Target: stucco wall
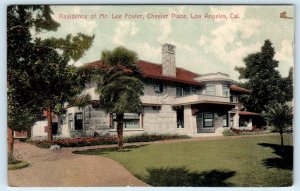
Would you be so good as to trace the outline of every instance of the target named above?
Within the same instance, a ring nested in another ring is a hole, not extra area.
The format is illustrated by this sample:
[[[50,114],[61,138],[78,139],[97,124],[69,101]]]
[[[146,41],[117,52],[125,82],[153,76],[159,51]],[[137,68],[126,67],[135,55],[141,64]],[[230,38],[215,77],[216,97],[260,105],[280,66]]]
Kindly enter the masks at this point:
[[[176,112],[172,109],[171,105],[162,105],[161,109],[159,110],[154,109],[151,107],[145,107],[144,110],[144,128],[145,132],[150,133],[176,133],[175,131],[177,127],[176,120]]]
[[[44,121],[37,121],[32,128],[32,135],[33,139],[35,137],[47,137],[47,132],[45,132],[45,126],[47,126],[47,120],[42,120]]]

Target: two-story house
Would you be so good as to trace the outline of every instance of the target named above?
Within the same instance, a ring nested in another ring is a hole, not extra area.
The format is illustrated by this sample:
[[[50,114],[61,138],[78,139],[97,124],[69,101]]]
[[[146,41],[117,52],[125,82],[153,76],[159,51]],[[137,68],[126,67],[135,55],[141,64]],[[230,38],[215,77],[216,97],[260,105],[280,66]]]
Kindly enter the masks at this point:
[[[162,64],[157,64],[141,60],[137,63],[140,67],[144,75],[144,95],[140,97],[144,107],[143,113],[125,113],[124,120],[124,134],[158,133],[179,134],[183,134],[192,136],[205,135],[220,135],[225,128],[233,127],[234,128],[252,128],[253,124],[252,119],[259,115],[255,113],[246,111],[240,111],[243,107],[239,102],[239,96],[243,94],[249,93],[249,90],[236,86],[228,74],[220,73],[200,74],[176,67],[176,55],[175,46],[170,44],[164,44],[162,47]],[[90,105],[83,108],[73,107],[69,107],[64,115],[57,133],[64,137],[75,136],[101,134],[99,135],[112,134],[116,134],[116,128],[115,115],[111,113],[106,113],[99,104],[99,95],[95,92],[96,86],[96,82],[88,82],[82,94],[89,94],[92,100]],[[87,67],[103,67],[103,62],[100,60],[86,64]]]

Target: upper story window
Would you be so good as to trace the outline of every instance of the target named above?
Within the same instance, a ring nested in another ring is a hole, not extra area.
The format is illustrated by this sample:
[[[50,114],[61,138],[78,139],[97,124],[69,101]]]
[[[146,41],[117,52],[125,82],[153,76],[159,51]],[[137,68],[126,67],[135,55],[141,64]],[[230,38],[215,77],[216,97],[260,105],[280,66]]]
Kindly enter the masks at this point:
[[[183,88],[179,87],[177,87],[176,90],[176,97],[182,97],[183,95]]]
[[[177,97],[186,96],[194,94],[196,94],[196,88],[191,86],[187,86],[189,85],[185,86],[180,86],[176,87],[176,95]]]
[[[190,94],[196,94],[196,88],[194,87],[190,87]]]
[[[222,96],[225,97],[229,97],[229,86],[228,85],[224,85],[223,83],[222,88]]]
[[[215,84],[208,84],[207,86],[206,84],[205,94],[208,95],[215,95],[216,93],[216,89]]]
[[[154,92],[157,93],[162,93],[163,91],[163,84],[161,83],[157,84],[155,84],[154,87]]]

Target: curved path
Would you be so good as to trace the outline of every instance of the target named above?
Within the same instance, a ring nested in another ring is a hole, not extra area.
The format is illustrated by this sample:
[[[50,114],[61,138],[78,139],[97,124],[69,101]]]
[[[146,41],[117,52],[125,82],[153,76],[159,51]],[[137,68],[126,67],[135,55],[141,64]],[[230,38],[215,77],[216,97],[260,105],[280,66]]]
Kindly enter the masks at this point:
[[[121,165],[115,161],[111,159],[98,156],[73,154],[72,151],[79,149],[77,148],[63,148],[57,151],[51,151],[47,149],[41,149],[33,145],[16,141],[15,144],[15,153],[20,154],[23,160],[27,161],[31,164],[29,167],[23,169],[8,171],[8,178],[9,186],[31,187],[42,186],[52,187],[79,186],[83,187],[94,186],[149,186],[135,177]]]

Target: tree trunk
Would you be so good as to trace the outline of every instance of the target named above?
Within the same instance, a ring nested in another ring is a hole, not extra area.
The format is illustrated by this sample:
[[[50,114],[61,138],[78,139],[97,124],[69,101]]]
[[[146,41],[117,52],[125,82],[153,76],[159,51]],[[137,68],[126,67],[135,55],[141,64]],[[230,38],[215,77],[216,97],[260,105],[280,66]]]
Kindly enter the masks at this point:
[[[48,123],[47,127],[48,131],[48,141],[52,141],[53,140],[52,129],[52,111],[50,101],[48,104],[47,113],[47,117]]]
[[[122,113],[123,114],[118,114],[116,115],[117,125],[117,131],[118,145],[119,149],[122,149],[123,147],[123,122],[124,114]]]
[[[283,135],[283,131],[281,130],[278,132],[280,133],[281,143],[281,152],[284,153],[284,148]]]
[[[27,130],[27,139],[31,139],[31,128],[30,126]]]
[[[14,136],[13,134],[14,132],[12,128],[8,127],[8,155],[12,155],[13,154],[14,146]]]

